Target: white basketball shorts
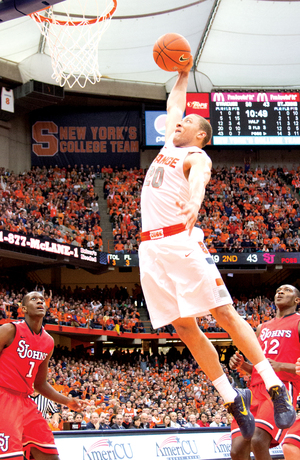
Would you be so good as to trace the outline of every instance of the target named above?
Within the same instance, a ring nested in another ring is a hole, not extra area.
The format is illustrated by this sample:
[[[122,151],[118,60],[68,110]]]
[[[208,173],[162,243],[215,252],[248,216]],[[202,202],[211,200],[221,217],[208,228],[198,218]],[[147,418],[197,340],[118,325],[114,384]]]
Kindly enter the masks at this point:
[[[171,323],[178,318],[191,317],[199,317],[209,314],[210,310],[223,305],[232,304],[232,299],[210,254],[203,242],[203,232],[195,227],[190,237],[187,231],[160,239],[141,242],[139,249],[139,258],[141,283],[152,325],[155,329]]]

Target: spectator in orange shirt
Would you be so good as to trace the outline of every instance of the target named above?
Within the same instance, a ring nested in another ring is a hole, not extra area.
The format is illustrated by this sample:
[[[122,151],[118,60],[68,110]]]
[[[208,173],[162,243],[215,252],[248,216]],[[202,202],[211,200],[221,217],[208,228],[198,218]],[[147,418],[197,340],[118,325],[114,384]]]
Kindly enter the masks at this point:
[[[208,249],[211,254],[217,253],[217,251],[213,244],[212,243]]]
[[[68,307],[65,307],[64,311],[63,320],[62,324],[65,326],[70,326],[71,324],[72,318],[73,320],[72,315],[68,309]]]
[[[119,242],[119,244],[118,242],[115,246],[115,252],[116,254],[121,253],[119,254],[124,254],[124,246],[123,244]]]
[[[50,308],[52,297],[52,290],[50,290],[49,293],[49,295],[45,293],[44,296],[44,300],[48,311]]]
[[[107,330],[113,331],[112,330],[114,329],[115,325],[112,315],[111,317],[110,315],[106,321],[106,324],[105,325]]]

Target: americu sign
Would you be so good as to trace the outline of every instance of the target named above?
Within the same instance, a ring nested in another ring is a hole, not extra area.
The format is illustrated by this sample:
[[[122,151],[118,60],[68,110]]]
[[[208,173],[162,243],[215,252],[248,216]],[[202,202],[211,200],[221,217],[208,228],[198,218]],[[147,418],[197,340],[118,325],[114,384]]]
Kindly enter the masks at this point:
[[[180,460],[219,460],[230,459],[230,451],[231,445],[230,428],[223,428],[173,429],[129,430],[107,430],[96,432],[90,431],[54,432],[55,440],[61,460]],[[281,447],[270,449],[271,459],[278,459],[283,457]]]

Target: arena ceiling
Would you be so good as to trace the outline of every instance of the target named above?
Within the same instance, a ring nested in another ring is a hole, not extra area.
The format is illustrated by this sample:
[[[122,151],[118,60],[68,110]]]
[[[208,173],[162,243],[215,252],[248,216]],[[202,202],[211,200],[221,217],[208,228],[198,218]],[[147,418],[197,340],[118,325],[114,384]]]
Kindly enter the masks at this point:
[[[133,82],[164,86],[168,91],[173,83],[176,74],[160,70],[156,65],[152,56],[153,45],[158,37],[168,32],[180,33],[188,39],[195,57],[194,78],[190,80],[194,90],[209,91],[214,88],[223,89],[258,89],[262,88],[287,89],[300,87],[300,1],[229,0],[119,0],[117,9],[109,27],[103,35],[98,48],[99,64],[103,79],[116,82]],[[4,78],[9,78],[13,68],[18,69],[20,81],[24,83],[31,79],[56,84],[51,77],[52,72],[48,46],[41,47],[41,36],[38,27],[30,17],[26,16],[0,23],[0,74]],[[88,1],[90,14],[94,15],[93,4],[104,0],[81,0]],[[54,8],[60,9],[60,4],[55,4]]]

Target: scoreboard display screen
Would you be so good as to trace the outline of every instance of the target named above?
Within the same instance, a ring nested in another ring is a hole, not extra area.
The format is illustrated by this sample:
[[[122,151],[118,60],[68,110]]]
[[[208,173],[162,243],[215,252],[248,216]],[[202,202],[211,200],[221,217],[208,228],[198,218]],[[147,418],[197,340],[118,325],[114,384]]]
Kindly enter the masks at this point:
[[[213,145],[277,145],[287,146],[300,144],[300,133],[299,110],[300,98],[298,92],[277,93],[273,92],[258,93],[252,92],[216,92],[210,94],[210,120],[213,130]]]

